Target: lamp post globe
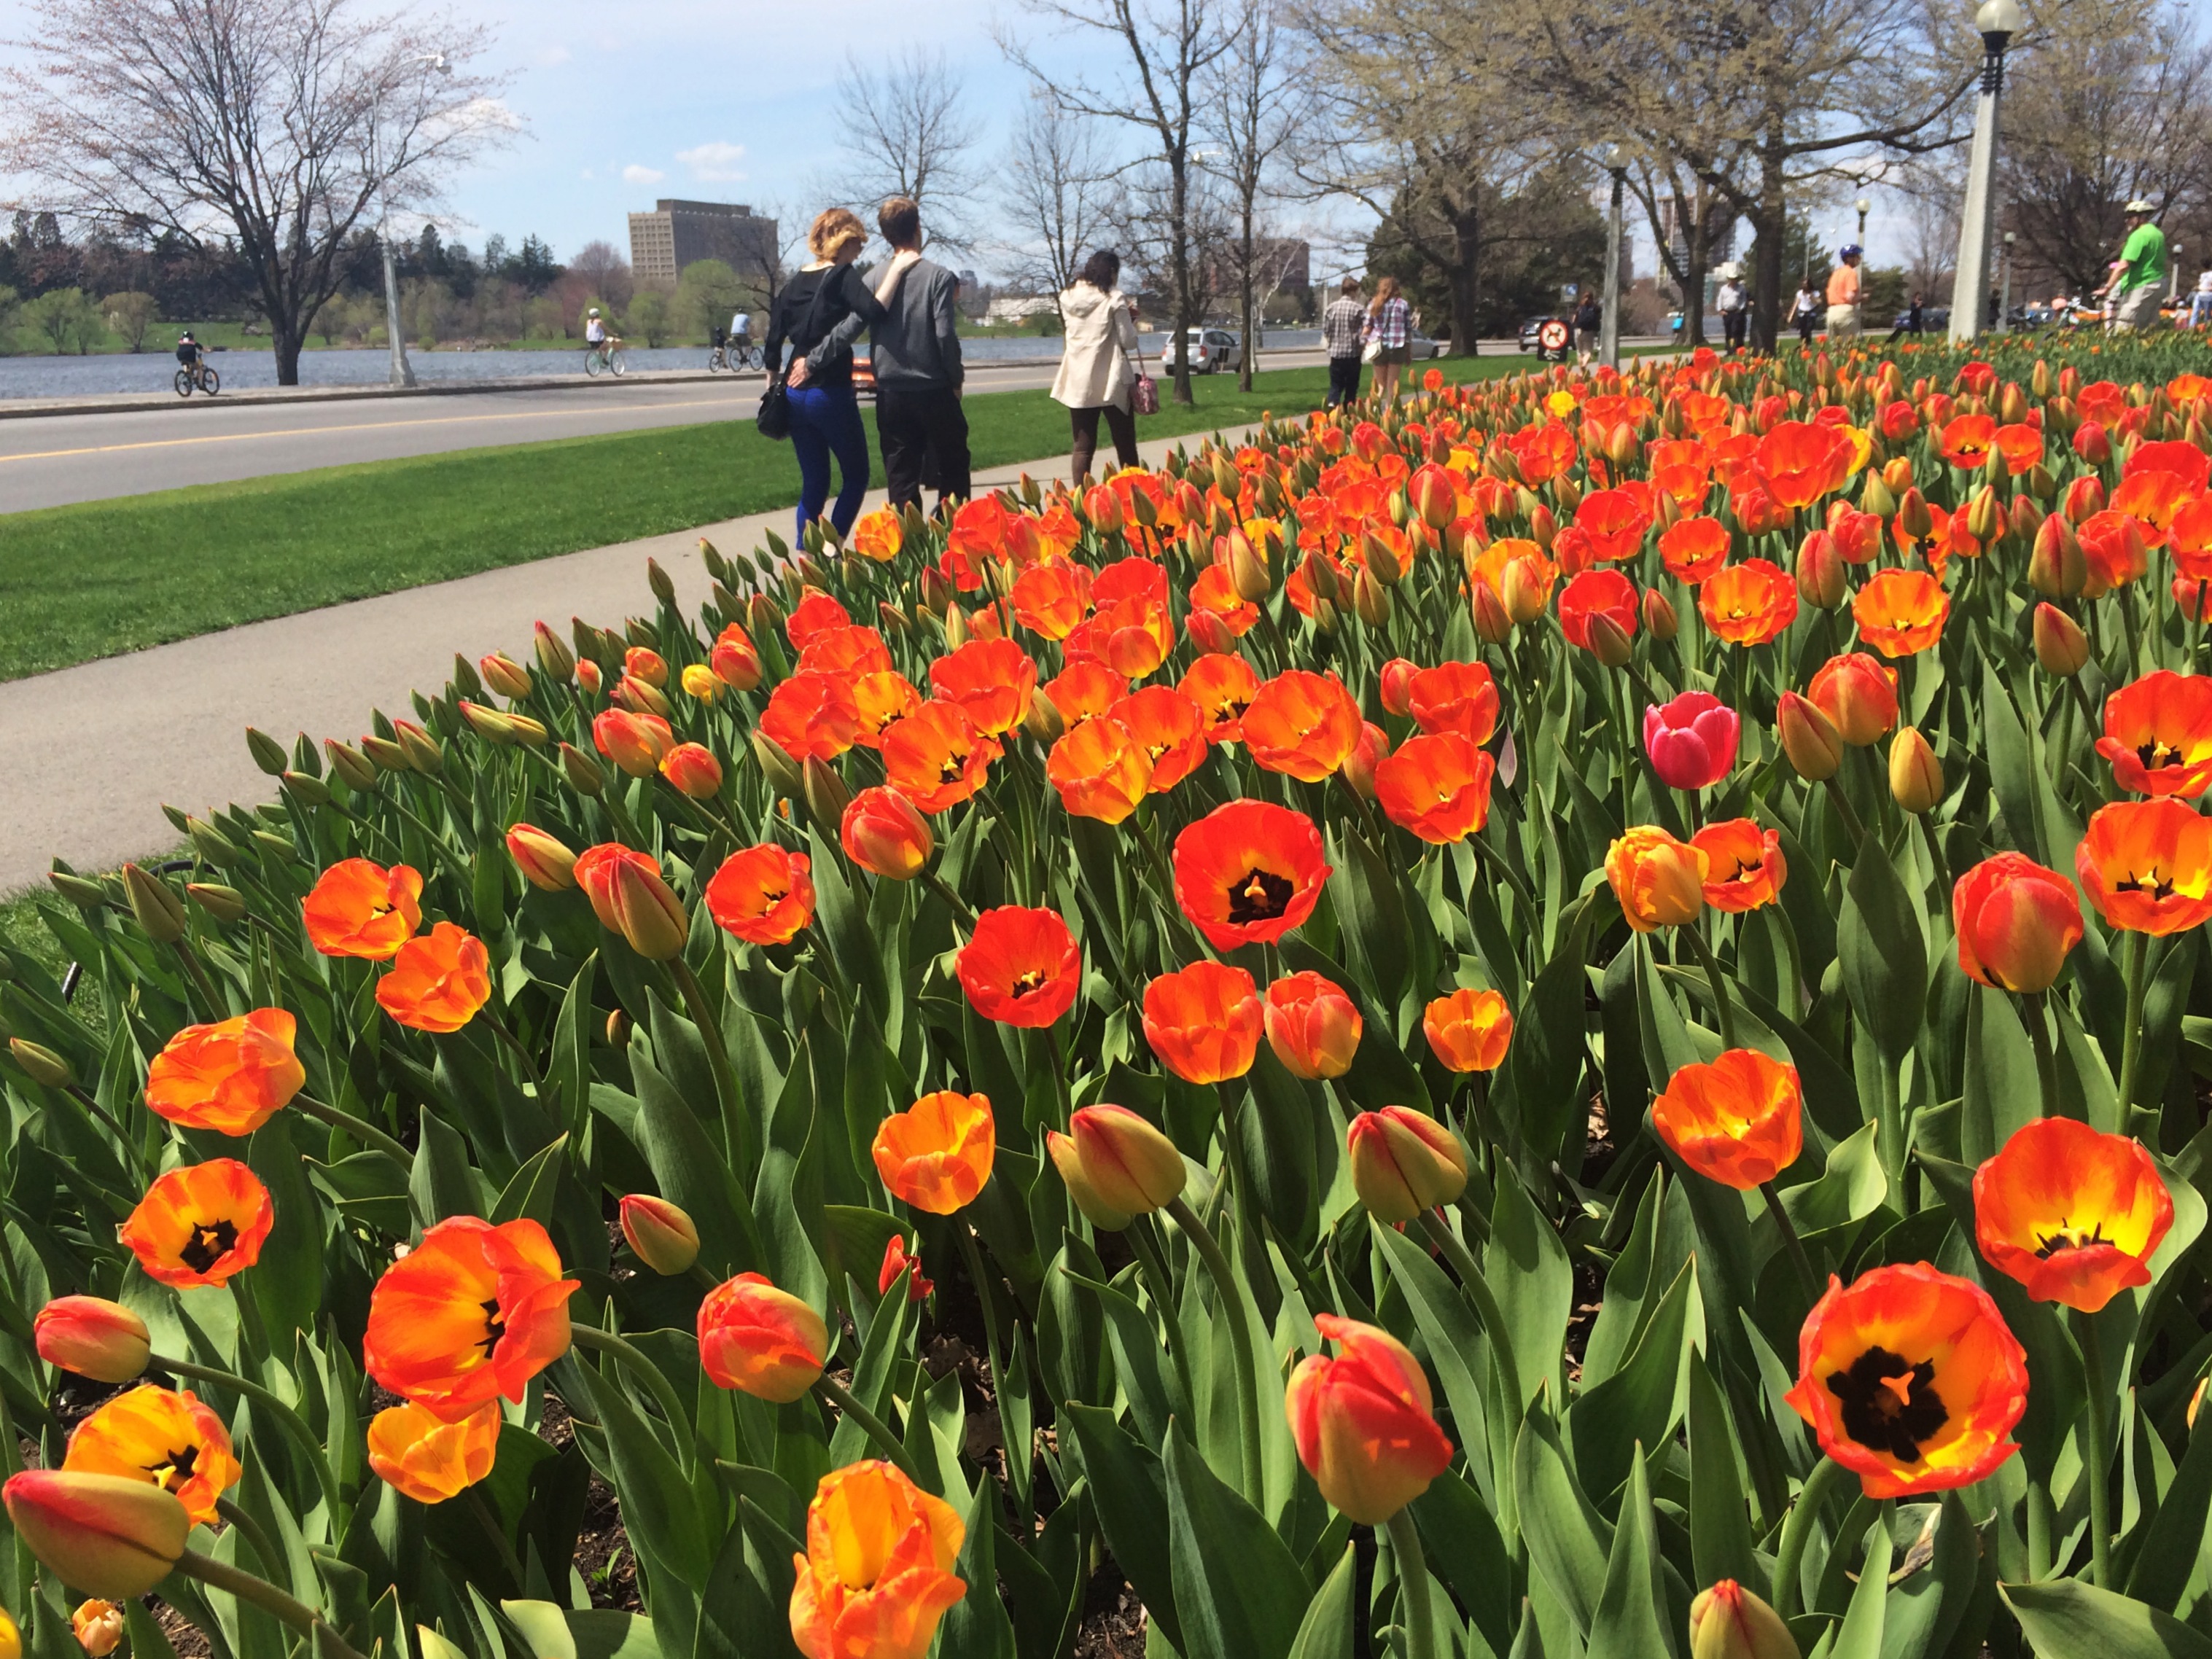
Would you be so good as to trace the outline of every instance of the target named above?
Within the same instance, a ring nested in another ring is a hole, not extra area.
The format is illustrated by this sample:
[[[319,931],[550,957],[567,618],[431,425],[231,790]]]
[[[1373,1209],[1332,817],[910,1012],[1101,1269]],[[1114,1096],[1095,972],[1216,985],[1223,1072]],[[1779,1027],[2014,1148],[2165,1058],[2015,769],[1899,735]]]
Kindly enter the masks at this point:
[[[1984,0],[1974,15],[1974,27],[1981,37],[1984,52],[1953,296],[1949,337],[1955,343],[1969,342],[1979,331],[1985,313],[1994,225],[1994,178],[2004,57],[2009,40],[2023,25],[2019,0]]]

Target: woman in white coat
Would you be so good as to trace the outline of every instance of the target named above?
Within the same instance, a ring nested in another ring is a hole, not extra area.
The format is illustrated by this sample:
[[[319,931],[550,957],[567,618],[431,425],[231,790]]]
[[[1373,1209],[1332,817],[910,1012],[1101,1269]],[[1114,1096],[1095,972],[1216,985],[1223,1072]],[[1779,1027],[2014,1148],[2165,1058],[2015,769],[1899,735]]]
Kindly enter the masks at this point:
[[[1073,284],[1059,296],[1066,337],[1062,361],[1049,396],[1070,410],[1073,438],[1070,477],[1079,484],[1091,473],[1101,416],[1104,417],[1121,468],[1139,464],[1131,396],[1138,374],[1135,303],[1115,289],[1121,262],[1114,252],[1102,249],[1090,256]]]

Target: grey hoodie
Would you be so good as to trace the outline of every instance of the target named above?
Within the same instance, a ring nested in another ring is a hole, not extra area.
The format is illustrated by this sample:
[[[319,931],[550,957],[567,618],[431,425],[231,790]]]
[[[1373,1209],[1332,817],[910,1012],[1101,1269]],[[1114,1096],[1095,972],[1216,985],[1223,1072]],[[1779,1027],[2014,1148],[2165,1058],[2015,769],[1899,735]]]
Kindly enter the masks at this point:
[[[878,387],[909,391],[961,387],[965,375],[957,328],[957,278],[951,271],[924,258],[907,270],[884,319],[872,332],[872,356]]]

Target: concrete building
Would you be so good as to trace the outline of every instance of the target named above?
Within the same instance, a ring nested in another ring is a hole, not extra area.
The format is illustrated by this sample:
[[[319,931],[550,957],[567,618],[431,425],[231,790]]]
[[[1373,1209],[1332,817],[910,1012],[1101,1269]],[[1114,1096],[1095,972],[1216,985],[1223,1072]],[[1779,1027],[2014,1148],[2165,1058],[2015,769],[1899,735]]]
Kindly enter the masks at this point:
[[[672,286],[685,266],[703,259],[721,259],[742,278],[766,282],[773,272],[778,249],[777,221],[754,214],[748,205],[661,198],[652,212],[634,212],[629,215],[631,264],[637,282]]]

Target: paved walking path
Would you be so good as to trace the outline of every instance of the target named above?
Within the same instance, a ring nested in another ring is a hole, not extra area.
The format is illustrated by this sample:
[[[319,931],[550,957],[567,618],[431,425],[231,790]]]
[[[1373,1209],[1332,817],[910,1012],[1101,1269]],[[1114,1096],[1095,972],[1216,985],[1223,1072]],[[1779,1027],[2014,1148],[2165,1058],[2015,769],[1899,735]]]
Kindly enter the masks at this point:
[[[252,764],[241,734],[252,725],[289,744],[295,732],[353,740],[368,729],[371,708],[411,719],[409,692],[444,684],[458,651],[472,659],[496,647],[529,661],[534,622],[542,618],[565,634],[572,615],[609,627],[653,606],[645,574],[648,556],[671,574],[687,613],[707,600],[710,582],[696,549],[702,535],[726,553],[750,552],[768,527],[789,538],[789,507],[251,624],[0,685],[0,896],[40,884],[56,854],[82,870],[100,870],[173,847],[179,840],[159,809],[167,802],[197,816],[228,802],[271,799],[271,781]],[[1065,456],[979,472],[978,488],[1014,483],[1023,471],[1048,480],[1065,468]],[[1187,438],[1142,443],[1143,459],[1154,463]]]

